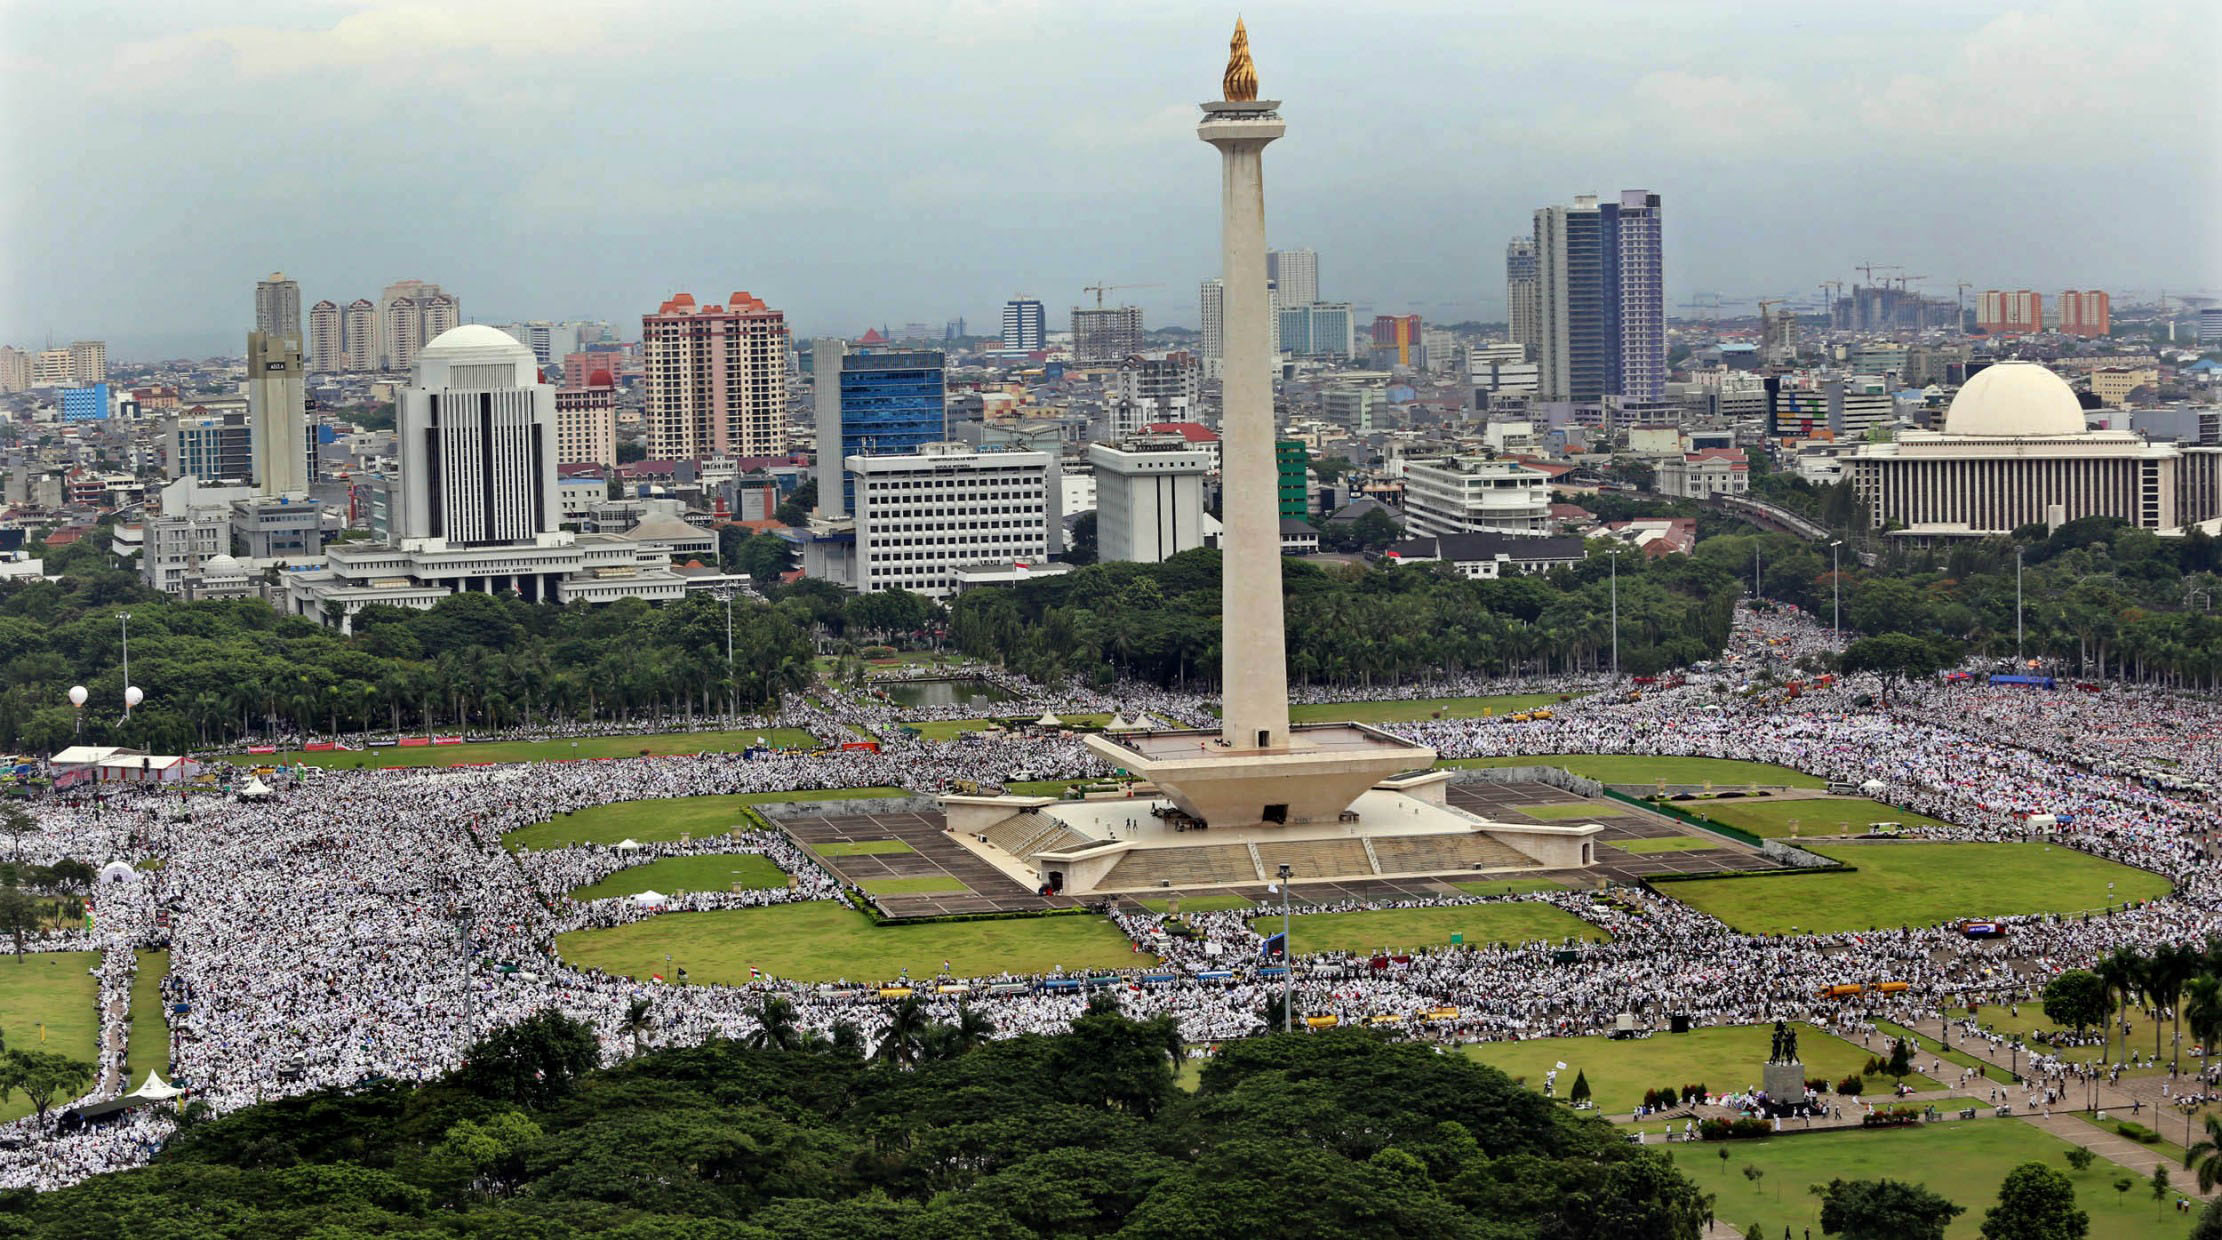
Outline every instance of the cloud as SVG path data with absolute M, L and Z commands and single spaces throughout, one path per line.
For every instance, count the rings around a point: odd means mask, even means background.
M 1677 70 L 1650 73 L 1638 79 L 1630 88 L 1630 106 L 1624 113 L 1669 138 L 1716 144 L 1743 144 L 1785 137 L 1799 132 L 1811 123 L 1805 108 L 1786 83 L 1748 76 L 1703 75 Z

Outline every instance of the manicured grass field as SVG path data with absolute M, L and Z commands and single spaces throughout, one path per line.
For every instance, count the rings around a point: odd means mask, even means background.
M 823 857 L 908 854 L 916 850 L 902 840 L 880 840 L 837 842 L 829 842 L 812 845 L 813 850 Z
M 1771 1025 L 1700 1028 L 1681 1035 L 1660 1032 L 1648 1038 L 1616 1041 L 1600 1036 L 1554 1038 L 1469 1044 L 1465 1052 L 1540 1090 L 1547 1074 L 1558 1061 L 1569 1065 L 1557 1074 L 1556 1097 L 1566 1098 L 1578 1072 L 1586 1076 L 1595 1102 L 1606 1114 L 1633 1112 L 1646 1090 L 1704 1084 L 1715 1094 L 1759 1086 L 1762 1066 L 1771 1050 Z M 1835 1081 L 1861 1070 L 1875 1053 L 1809 1025 L 1797 1024 L 1798 1052 L 1809 1077 Z M 1905 1080 L 1917 1089 L 1937 1088 L 1935 1081 L 1912 1073 Z M 1882 1076 L 1869 1081 L 1872 1091 L 1888 1093 L 1890 1079 Z
M 808 732 L 793 727 L 756 730 L 712 731 L 578 738 L 575 750 L 568 739 L 409 747 L 384 747 L 354 751 L 285 751 L 273 754 L 223 754 L 220 760 L 247 766 L 308 765 L 335 769 L 368 769 L 510 762 L 639 757 L 644 751 L 653 755 L 736 752 L 753 747 L 760 736 L 777 748 L 816 749 L 822 742 Z
M 1439 711 L 1444 718 L 1479 718 L 1487 714 L 1501 715 L 1561 705 L 1560 694 L 1511 694 L 1475 697 L 1295 704 L 1290 707 L 1291 722 L 1343 722 L 1386 723 L 1420 721 L 1433 718 Z
M 2157 1213 L 2144 1179 L 2101 1157 L 2085 1172 L 2073 1171 L 2062 1157 L 2070 1146 L 2046 1132 L 2015 1119 L 1982 1118 L 1906 1129 L 1854 1131 L 1668 1147 L 1679 1168 L 1703 1190 L 1716 1194 L 1715 1216 L 1741 1230 L 1756 1222 L 1764 1235 L 1820 1233 L 1820 1199 L 1807 1192 L 1807 1185 L 1841 1180 L 1888 1178 L 1916 1182 L 1966 1208 L 1946 1231 L 1950 1240 L 1972 1240 L 1980 1234 L 1984 1212 L 1997 1201 L 1999 1186 L 2014 1166 L 2035 1161 L 2069 1177 L 2075 1189 L 2076 1205 L 2088 1213 L 2090 1238 L 2181 1237 L 2189 1233 L 2197 1212 L 2181 1216 L 2172 1210 L 2172 1198 Z M 2138 1181 L 2127 1194 L 2117 1193 L 2111 1183 L 2127 1174 Z M 1765 1173 L 1753 1182 L 1742 1173 L 1747 1164 Z M 2174 1168 L 2170 1180 L 2181 1185 L 2189 1173 Z M 1718 1155 L 1724 1147 L 1730 1156 L 1724 1164 Z
M 1299 955 L 1326 952 L 1368 953 L 1383 948 L 1399 950 L 1450 947 L 1452 934 L 1462 934 L 1464 946 L 1475 947 L 1496 943 L 1557 942 L 1571 936 L 1602 942 L 1611 937 L 1596 926 L 1546 903 L 1522 902 L 1497 905 L 1370 910 L 1296 915 L 1291 920 L 1292 949 Z M 1274 914 L 1253 919 L 1250 925 L 1263 936 L 1280 932 L 1281 918 Z
M 558 952 L 571 964 L 642 978 L 683 964 L 695 983 L 746 983 L 752 965 L 775 977 L 806 981 L 880 982 L 907 974 L 920 981 L 937 975 L 947 959 L 955 976 L 974 977 L 1048 972 L 1060 966 L 1068 971 L 1154 965 L 1157 957 L 1132 952 L 1130 942 L 1109 919 L 1100 916 L 1066 915 L 876 927 L 866 915 L 830 900 L 746 909 L 664 915 L 612 928 L 576 931 L 558 936 Z
M 1836 844 L 1812 850 L 1857 867 L 1857 873 L 1825 872 L 1760 878 L 1710 879 L 1664 885 L 1661 891 L 1748 933 L 1812 933 L 1932 925 L 1946 920 L 2099 909 L 2112 902 L 2153 898 L 2171 890 L 2166 878 L 2065 848 L 2038 843 L 1888 843 L 1867 845 Z
M 1655 757 L 1635 755 L 1601 755 L 1559 754 L 1553 755 L 1452 759 L 1438 764 L 1447 767 L 1556 766 L 1578 775 L 1612 784 L 1653 784 L 1662 779 L 1669 784 L 1700 785 L 1708 780 L 1721 787 L 1756 784 L 1808 788 L 1825 788 L 1825 779 L 1773 764 L 1695 757 Z
M 757 854 L 709 854 L 693 856 L 665 858 L 619 871 L 592 884 L 575 888 L 569 893 L 572 899 L 586 901 L 628 896 L 651 890 L 667 894 L 682 892 L 725 892 L 736 883 L 748 888 L 780 888 L 788 885 L 788 876 L 769 860 Z
M 1858 797 L 1827 797 L 1776 801 L 1676 802 L 1678 808 L 1768 838 L 1789 838 L 1792 819 L 1797 821 L 1799 836 L 1864 834 L 1871 822 L 1897 822 L 1906 828 L 1950 826 L 1941 820 Z
M 980 731 L 990 726 L 993 721 L 986 718 L 912 722 L 904 725 L 918 729 L 922 740 L 952 740 L 966 732 Z M 1078 727 L 1100 727 L 1109 722 L 1112 716 L 1108 714 L 1058 715 L 1065 724 Z
M 0 1029 L 10 1050 L 42 1050 L 58 1053 L 93 1064 L 98 1063 L 98 980 L 91 971 L 98 964 L 98 952 L 29 953 L 0 958 Z M 31 1114 L 35 1110 L 20 1091 L 13 1091 L 8 1099 L 0 1102 L 0 1123 Z
M 870 893 L 887 895 L 970 891 L 969 887 L 960 880 L 951 875 L 931 875 L 925 876 L 864 879 L 860 885 Z
M 137 952 L 137 969 L 132 987 L 127 1062 L 128 1088 L 135 1089 L 144 1082 L 150 1069 L 169 1077 L 170 1034 L 167 1010 L 158 987 L 169 968 L 169 951 Z
M 1503 880 L 1481 880 L 1452 883 L 1453 887 L 1472 895 L 1488 897 L 1569 890 L 1568 884 L 1546 879 L 1507 879 Z
M 1721 846 L 1721 840 L 1691 836 L 1676 835 L 1619 840 L 1608 845 L 1627 853 L 1640 855 L 1671 852 L 1704 850 Z
M 1875 1024 L 1878 1031 L 1894 1037 L 1910 1038 L 1914 1046 L 1925 1053 L 1966 1068 L 1975 1068 L 1990 1080 L 2000 1083 L 2012 1083 L 2012 1074 L 2005 1068 L 1993 1066 L 1962 1051 L 1945 1046 L 1936 1039 L 1894 1022 L 1878 1020 Z
M 2124 1040 L 2118 1024 L 2113 1026 L 2108 1049 L 2097 1045 L 2051 1047 L 2032 1041 L 2031 1034 L 2060 1032 L 2062 1027 L 2045 1017 L 2040 1001 L 2019 1003 L 2016 1017 L 2006 1005 L 1983 1005 L 1975 1010 L 1979 1026 L 2010 1039 L 2020 1036 L 2025 1047 L 2024 1060 L 2030 1050 L 2078 1063 L 2100 1062 L 2103 1055 L 2118 1063 L 2124 1054 Z M 2134 1001 L 2129 1012 L 2131 1031 L 2127 1039 L 2128 1054 L 2150 1056 L 2154 1053 L 2155 1023 Z M 2163 1073 L 2178 1029 L 2175 1021 L 2163 1019 L 2158 1026 L 2162 1066 L 2156 1068 L 2132 1067 L 2124 1075 L 2139 1076 Z M 2187 1071 L 2196 1071 L 2205 1062 L 2189 1053 L 2199 1042 L 2188 1028 L 2183 1029 L 2180 1057 Z M 2181 1116 L 2171 1110 L 2170 1123 L 2176 1123 Z
M 618 802 L 584 809 L 508 833 L 503 842 L 512 849 L 543 849 L 588 843 L 615 844 L 629 838 L 647 842 L 723 833 L 743 824 L 742 806 L 800 801 L 887 798 L 907 795 L 903 789 L 890 787 L 737 794 Z

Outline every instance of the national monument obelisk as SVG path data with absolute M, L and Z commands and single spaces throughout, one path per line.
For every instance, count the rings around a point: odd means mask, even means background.
M 1258 81 L 1244 26 L 1238 18 L 1224 76 L 1222 101 L 1204 103 L 1198 137 L 1221 152 L 1223 277 L 1222 464 L 1223 525 L 1222 738 L 1234 750 L 1284 749 L 1289 743 L 1289 728 L 1279 504 L 1270 350 L 1262 151 L 1286 132 L 1275 101 L 1257 99 Z

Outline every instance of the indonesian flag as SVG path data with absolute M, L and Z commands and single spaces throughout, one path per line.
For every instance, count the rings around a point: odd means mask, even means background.
M 651 979 L 654 982 L 660 984 L 665 982 L 665 978 L 662 974 L 658 973 L 656 974 L 652 974 Z

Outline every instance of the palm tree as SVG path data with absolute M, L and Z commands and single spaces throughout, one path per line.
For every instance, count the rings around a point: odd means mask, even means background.
M 2176 1044 L 2180 1047 L 2182 1013 L 2178 1004 L 2185 984 L 2196 974 L 2200 960 L 2199 951 L 2182 944 L 2162 944 L 2145 962 L 2144 990 L 2148 1000 L 2155 1005 L 2154 1021 L 2157 1060 L 2160 1054 L 2159 1008 L 2173 1009 Z M 2170 1057 L 2172 1067 L 2180 1058 L 2180 1049 Z
M 995 1032 L 995 1025 L 986 1015 L 966 1004 L 960 1004 L 957 1010 L 957 1019 L 951 1027 L 955 1032 L 958 1052 L 962 1053 L 977 1049 L 992 1039 Z
M 893 1064 L 897 1068 L 910 1068 L 919 1061 L 927 1023 L 922 1003 L 914 995 L 903 1000 L 895 1009 L 886 1032 L 872 1058 Z
M 2211 1192 L 2218 1182 L 2222 1182 L 2222 1118 L 2210 1113 L 2203 1118 L 2206 1138 L 2186 1150 L 2184 1165 L 2188 1170 L 2196 1164 L 2197 1179 L 2202 1195 Z
M 645 1038 L 652 1025 L 650 1018 L 651 1002 L 644 998 L 634 998 L 630 1002 L 621 1023 L 621 1030 L 632 1037 L 635 1056 L 645 1054 Z
M 2186 986 L 2185 1017 L 2190 1024 L 2193 1037 L 2200 1045 L 2209 1062 L 2213 1061 L 2218 1040 L 2222 1040 L 2222 977 L 2206 974 L 2192 977 Z
M 757 1012 L 758 1029 L 746 1040 L 751 1049 L 785 1051 L 796 1049 L 802 1039 L 793 1004 L 782 996 L 770 996 L 763 1001 Z
M 861 1031 L 852 1021 L 838 1021 L 831 1027 L 828 1046 L 831 1052 L 849 1059 L 860 1059 L 863 1055 L 864 1045 Z
M 2133 949 L 2123 946 L 2098 961 L 2093 971 L 2107 987 L 2108 994 L 2115 999 L 2121 1018 L 2126 1021 L 2126 1011 L 2131 997 L 2137 991 L 2141 969 L 2141 959 Z M 2104 1035 L 2109 1043 L 2113 1030 L 2109 1028 Z M 2106 1046 L 2102 1042 L 2102 1058 Z

